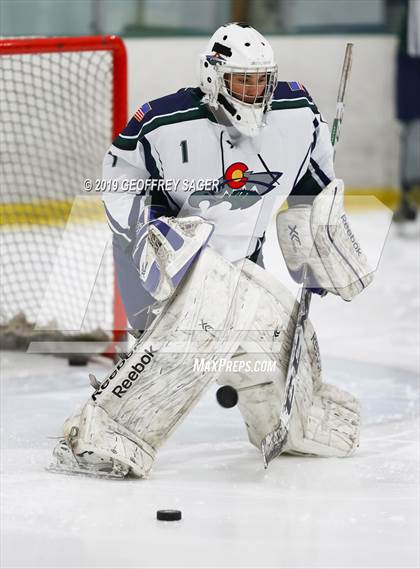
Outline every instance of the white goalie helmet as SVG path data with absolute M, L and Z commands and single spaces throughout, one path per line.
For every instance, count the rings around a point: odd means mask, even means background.
M 266 115 L 269 110 L 274 91 L 277 84 L 277 66 L 274 60 L 273 50 L 267 40 L 255 29 L 245 24 L 237 23 L 230 23 L 219 28 L 210 39 L 206 52 L 200 56 L 200 86 L 205 95 L 204 101 L 214 108 L 222 108 L 231 123 L 243 134 L 247 136 L 256 136 L 265 124 Z

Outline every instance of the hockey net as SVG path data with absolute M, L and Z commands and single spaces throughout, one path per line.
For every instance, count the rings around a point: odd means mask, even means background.
M 1 117 L 0 123 L 1 159 L 0 234 L 1 242 L 1 276 L 0 341 L 3 348 L 26 347 L 28 339 L 86 339 L 103 340 L 118 339 L 125 327 L 125 317 L 115 284 L 110 236 L 99 194 L 86 194 L 83 181 L 100 179 L 103 156 L 112 139 L 125 126 L 127 110 L 126 54 L 122 41 L 114 36 L 72 38 L 40 38 L 0 40 Z

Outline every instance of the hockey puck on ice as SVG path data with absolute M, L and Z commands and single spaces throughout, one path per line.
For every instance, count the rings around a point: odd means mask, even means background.
M 237 404 L 238 400 L 238 393 L 236 389 L 229 385 L 226 385 L 219 388 L 216 393 L 216 397 L 218 402 L 222 407 L 227 408 L 232 408 Z
M 72 355 L 68 357 L 68 364 L 71 366 L 86 366 L 88 362 L 88 358 L 84 355 Z
M 156 514 L 157 520 L 164 521 L 176 521 L 181 520 L 182 516 L 182 512 L 179 510 L 158 510 Z

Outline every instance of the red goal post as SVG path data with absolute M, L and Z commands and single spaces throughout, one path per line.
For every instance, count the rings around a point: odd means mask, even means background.
M 29 338 L 34 338 L 34 321 L 45 291 L 45 282 L 58 249 L 64 223 L 70 212 L 72 202 L 79 193 L 81 178 L 97 178 L 100 174 L 102 158 L 112 139 L 125 127 L 127 119 L 127 57 L 123 41 L 115 35 L 102 36 L 0 39 L 0 69 L 2 73 L 2 114 L 0 135 L 3 139 L 4 161 L 1 177 L 4 190 L 0 203 L 0 231 L 5 252 L 3 268 L 7 267 L 1 287 L 0 335 L 2 343 L 15 324 L 14 336 L 28 328 Z M 112 279 L 112 320 L 105 328 L 114 341 L 123 339 L 127 324 L 114 273 Z M 108 303 L 111 296 L 108 273 L 106 290 L 95 280 L 96 312 L 86 329 L 81 331 L 84 338 L 109 317 Z M 71 248 L 78 251 L 95 240 L 88 223 L 80 223 L 80 234 Z M 59 324 L 59 337 L 76 337 L 71 324 Z M 82 270 L 75 280 L 74 291 L 78 290 L 83 274 Z M 30 280 L 32 288 L 27 292 L 25 280 Z M 82 258 L 87 258 L 83 251 L 79 251 Z M 4 347 L 9 348 L 10 336 Z

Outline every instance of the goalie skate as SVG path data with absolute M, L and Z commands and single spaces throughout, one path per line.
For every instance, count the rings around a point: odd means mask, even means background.
M 122 479 L 128 475 L 130 468 L 118 461 L 113 460 L 111 464 L 108 462 L 101 465 L 100 461 L 97 465 L 90 463 L 84 463 L 82 457 L 76 457 L 66 440 L 64 438 L 59 440 L 53 452 L 53 461 L 46 469 L 50 472 L 75 475 L 81 475 L 111 479 Z
M 282 453 L 286 444 L 288 430 L 287 426 L 280 421 L 273 431 L 266 435 L 261 444 L 261 448 L 263 460 L 264 468 L 267 469 L 268 465 L 271 461 Z

